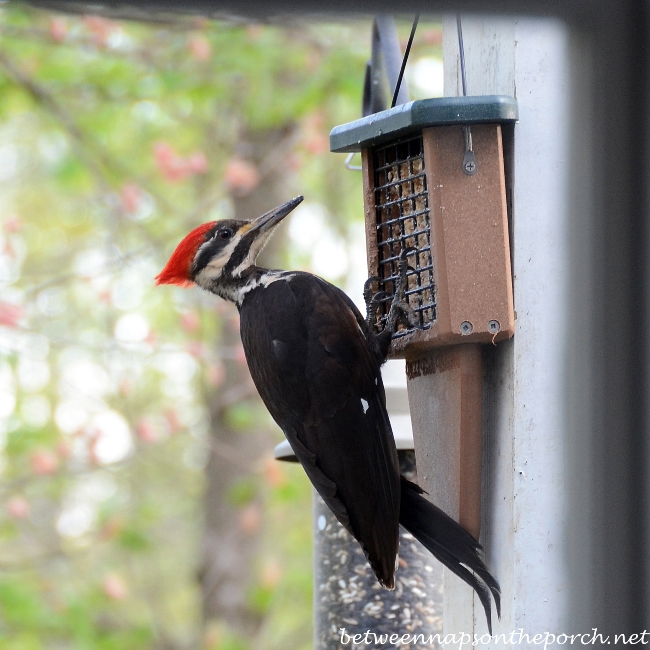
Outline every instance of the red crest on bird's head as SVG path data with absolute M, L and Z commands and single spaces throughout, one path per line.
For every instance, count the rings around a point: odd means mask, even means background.
M 182 286 L 186 286 L 192 283 L 190 276 L 191 267 L 195 256 L 200 246 L 204 243 L 206 233 L 217 223 L 213 221 L 200 225 L 189 233 L 178 245 L 162 271 L 156 277 L 156 284 L 174 284 Z

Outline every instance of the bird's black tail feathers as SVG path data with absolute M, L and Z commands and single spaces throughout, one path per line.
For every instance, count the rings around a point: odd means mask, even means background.
M 498 617 L 500 618 L 500 589 L 498 583 L 489 572 L 479 555 L 481 547 L 477 540 L 449 516 L 422 496 L 423 490 L 418 486 L 402 477 L 401 492 L 400 524 L 417 539 L 441 562 L 475 590 L 485 610 L 489 630 L 492 634 L 491 617 L 491 594 L 494 598 Z

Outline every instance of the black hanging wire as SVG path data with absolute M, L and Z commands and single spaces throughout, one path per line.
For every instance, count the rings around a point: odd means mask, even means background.
M 419 19 L 419 14 L 416 14 L 414 20 L 411 31 L 402 62 L 399 74 L 392 99 L 391 108 L 395 107 L 402 81 L 408 59 Z
M 462 86 L 463 90 L 463 96 L 467 96 L 467 87 L 466 74 L 465 59 L 463 39 L 462 30 L 461 17 L 460 13 L 457 13 L 457 30 L 459 46 L 460 63 L 461 71 Z

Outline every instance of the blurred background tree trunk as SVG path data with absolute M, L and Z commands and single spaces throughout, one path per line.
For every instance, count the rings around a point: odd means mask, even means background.
M 263 529 L 261 496 L 255 476 L 263 469 L 276 440 L 271 429 L 257 426 L 254 430 L 236 430 L 229 420 L 229 405 L 243 398 L 264 408 L 253 385 L 243 357 L 239 332 L 237 309 L 229 304 L 219 348 L 240 351 L 224 360 L 225 380 L 209 400 L 211 422 L 209 458 L 206 467 L 205 522 L 201 579 L 204 624 L 208 630 L 213 625 L 225 622 L 229 628 L 245 638 L 255 637 L 263 615 L 251 602 L 250 592 L 256 568 L 256 558 Z M 285 158 L 294 138 L 294 127 L 288 126 L 244 135 L 238 146 L 236 156 L 227 166 L 236 220 L 250 220 L 291 198 L 288 179 L 289 171 Z M 281 251 L 285 239 L 282 227 L 262 253 L 260 264 L 274 268 L 281 266 Z

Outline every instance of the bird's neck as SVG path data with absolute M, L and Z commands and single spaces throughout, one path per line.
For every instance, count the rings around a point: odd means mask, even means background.
M 206 289 L 226 300 L 233 302 L 240 307 L 245 297 L 252 291 L 260 286 L 264 287 L 276 279 L 279 279 L 286 271 L 271 270 L 253 265 L 244 270 L 239 276 L 223 276 L 216 279 Z

